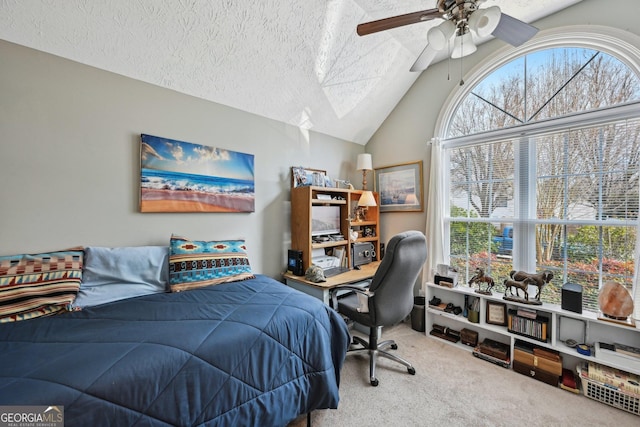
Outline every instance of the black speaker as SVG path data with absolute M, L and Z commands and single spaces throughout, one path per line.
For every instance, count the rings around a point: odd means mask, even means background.
M 566 283 L 562 286 L 561 295 L 561 309 L 578 313 L 582 314 L 582 286 L 578 284 L 572 283 Z
M 303 256 L 302 251 L 296 250 L 288 250 L 288 265 L 287 269 L 293 274 L 298 276 L 302 276 L 305 274 L 303 270 L 303 262 L 302 258 Z
M 385 245 L 384 243 L 380 243 L 380 249 L 379 258 L 377 259 L 381 260 L 384 256 L 385 252 Z

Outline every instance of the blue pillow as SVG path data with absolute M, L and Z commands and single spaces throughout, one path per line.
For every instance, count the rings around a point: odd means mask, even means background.
M 150 294 L 168 292 L 168 261 L 169 249 L 165 246 L 144 246 L 140 247 L 118 247 L 114 248 L 100 247 L 85 247 L 83 276 L 79 292 L 73 304 L 74 308 L 90 307 L 128 298 Z
M 177 292 L 212 285 L 255 278 L 250 267 L 245 240 L 203 241 L 197 241 L 178 236 L 172 234 L 170 242 L 169 271 L 169 284 L 171 292 Z

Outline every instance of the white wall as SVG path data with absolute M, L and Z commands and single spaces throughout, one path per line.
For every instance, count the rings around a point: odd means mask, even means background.
M 461 60 L 452 60 L 434 64 L 424 71 L 368 143 L 365 150 L 372 154 L 374 168 L 395 164 L 424 160 L 424 170 L 425 200 L 427 195 L 430 158 L 430 148 L 427 143 L 433 138 L 439 113 L 450 94 L 458 88 L 461 75 Z M 532 24 L 542 30 L 574 25 L 603 25 L 625 30 L 640 35 L 640 28 L 637 24 L 637 18 L 640 7 L 638 0 L 621 0 L 614 3 L 603 0 L 584 0 L 573 6 Z M 381 213 L 381 234 L 382 242 L 388 240 L 390 236 L 410 228 L 425 231 L 426 211 L 422 213 Z M 492 53 L 508 45 L 500 40 L 493 40 L 478 47 L 478 52 L 462 59 L 462 75 L 466 74 Z
M 246 238 L 254 271 L 276 277 L 284 270 L 290 241 L 289 212 L 290 167 L 299 165 L 326 170 L 331 177 L 356 179 L 355 158 L 364 150 L 362 146 L 312 132 L 307 134 L 298 128 L 90 67 L 0 40 L 0 241 L 0 255 L 56 250 L 78 245 L 114 246 L 167 245 L 172 232 L 196 239 Z M 139 176 L 139 140 L 142 133 L 255 154 L 256 212 L 251 214 L 233 213 L 143 214 L 138 212 Z

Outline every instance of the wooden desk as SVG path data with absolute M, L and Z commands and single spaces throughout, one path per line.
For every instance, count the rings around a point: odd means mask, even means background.
M 304 276 L 297 276 L 288 272 L 284 274 L 285 283 L 291 287 L 322 300 L 325 304 L 329 305 L 329 291 L 334 287 L 345 284 L 362 282 L 372 278 L 380 265 L 380 261 L 376 261 L 368 264 L 362 265 L 360 270 L 353 269 L 346 272 L 326 279 L 326 282 L 313 282 L 305 280 Z

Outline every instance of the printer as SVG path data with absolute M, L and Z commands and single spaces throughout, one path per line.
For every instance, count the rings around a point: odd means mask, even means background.
M 324 270 L 329 268 L 340 267 L 340 260 L 338 257 L 326 255 L 323 249 L 313 249 L 312 254 L 312 258 L 311 263 L 318 266 Z

